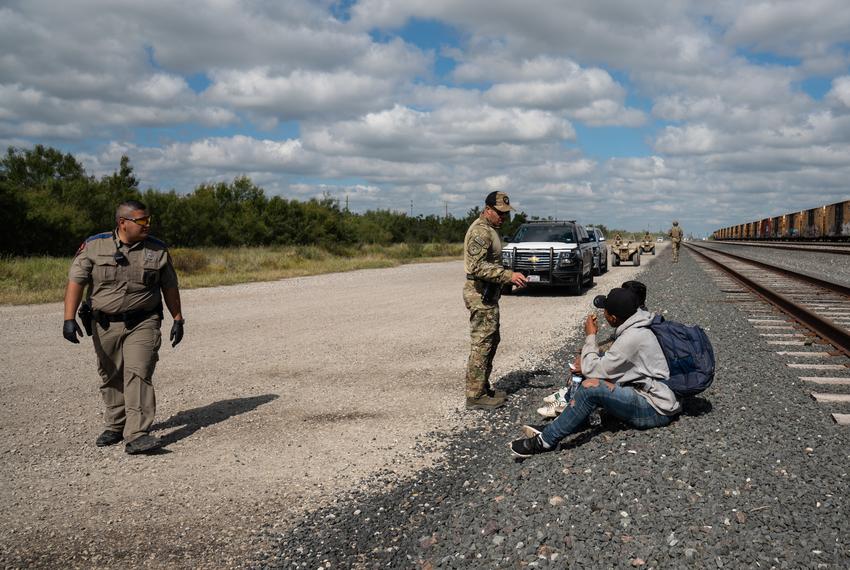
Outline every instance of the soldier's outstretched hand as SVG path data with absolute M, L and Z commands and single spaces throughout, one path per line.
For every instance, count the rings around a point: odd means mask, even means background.
M 519 272 L 513 272 L 511 279 L 511 283 L 516 287 L 521 288 L 526 286 L 528 282 L 527 277 L 523 273 Z

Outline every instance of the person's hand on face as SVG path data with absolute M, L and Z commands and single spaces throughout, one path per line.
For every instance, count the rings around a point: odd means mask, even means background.
M 586 319 L 584 326 L 585 331 L 586 335 L 594 335 L 598 333 L 597 314 L 590 314 Z

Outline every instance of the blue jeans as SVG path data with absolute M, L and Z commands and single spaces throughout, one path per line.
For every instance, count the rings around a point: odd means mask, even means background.
M 636 428 L 643 429 L 664 426 L 670 423 L 671 417 L 659 413 L 632 387 L 619 385 L 603 380 L 585 379 L 574 393 L 573 397 L 563 412 L 543 430 L 542 437 L 546 444 L 554 446 L 581 426 L 591 412 L 600 407 L 612 415 Z

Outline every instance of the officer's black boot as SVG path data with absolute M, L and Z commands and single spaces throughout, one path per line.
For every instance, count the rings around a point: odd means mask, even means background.
M 104 447 L 114 445 L 122 441 L 123 440 L 123 436 L 121 432 L 106 430 L 97 438 L 95 442 L 97 447 Z

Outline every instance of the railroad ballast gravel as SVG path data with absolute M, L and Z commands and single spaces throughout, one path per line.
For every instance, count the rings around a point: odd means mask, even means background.
M 717 250 L 727 252 L 785 268 L 792 271 L 804 273 L 841 284 L 850 286 L 850 256 L 840 254 L 772 248 L 764 246 L 751 246 L 735 245 L 707 242 L 702 242 L 698 245 L 707 245 Z
M 564 441 L 560 450 L 517 463 L 509 455 L 506 443 L 519 436 L 522 423 L 540 423 L 535 413 L 541 398 L 565 382 L 564 367 L 579 346 L 578 339 L 552 356 L 549 370 L 517 371 L 497 386 L 513 392 L 508 406 L 494 413 L 476 412 L 476 427 L 458 433 L 430 434 L 421 441 L 422 451 L 447 438 L 444 460 L 399 483 L 389 471 L 366 482 L 372 491 L 340 496 L 332 506 L 315 512 L 285 532 L 268 527 L 256 539 L 266 547 L 249 566 L 260 568 L 381 567 L 459 568 L 526 567 L 579 568 L 620 567 L 652 568 L 693 567 L 829 568 L 850 566 L 850 538 L 846 532 L 850 513 L 850 429 L 833 424 L 827 407 L 815 403 L 796 373 L 760 339 L 736 304 L 730 302 L 689 253 L 683 252 L 680 264 L 671 265 L 668 252 L 639 277 L 649 285 L 649 310 L 664 311 L 667 318 L 703 325 L 713 342 L 718 364 L 714 386 L 687 404 L 685 413 L 669 427 L 640 431 L 607 422 Z M 391 437 L 393 427 L 390 423 L 379 437 Z M 585 293 L 589 307 L 592 296 L 603 290 Z

